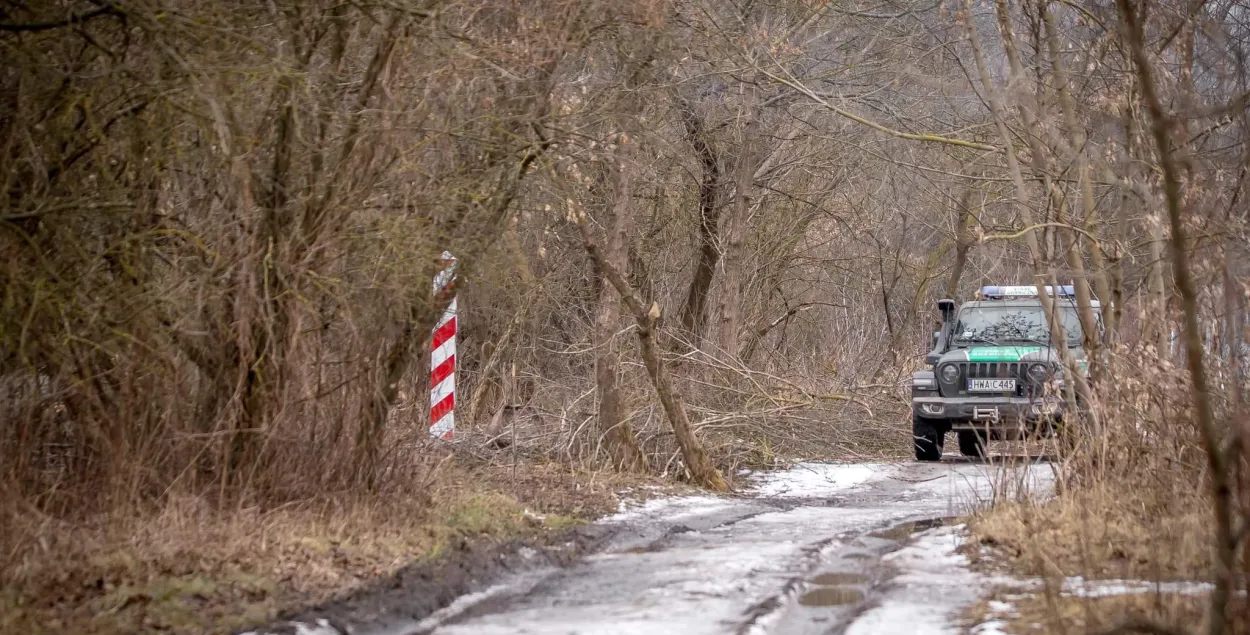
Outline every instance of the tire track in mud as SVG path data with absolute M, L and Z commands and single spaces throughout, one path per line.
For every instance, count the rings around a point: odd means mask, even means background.
M 494 635 L 536 633 L 702 634 L 735 635 L 855 633 L 861 617 L 876 618 L 885 603 L 896 604 L 898 591 L 888 556 L 906 548 L 909 536 L 986 500 L 1000 485 L 989 465 L 948 462 L 937 464 L 808 464 L 793 476 L 796 488 L 775 487 L 786 472 L 770 474 L 769 496 L 683 497 L 654 501 L 537 545 L 506 545 L 439 566 L 418 567 L 374 589 L 296 615 L 305 632 L 317 635 Z M 1006 482 L 1036 477 L 1028 468 L 1004 468 L 998 480 Z M 309 629 L 318 619 L 327 620 L 322 630 Z M 821 483 L 821 470 L 829 471 L 828 488 Z
M 787 585 L 786 592 L 778 597 L 771 614 L 749 616 L 748 621 L 736 631 L 736 635 L 765 635 L 769 633 L 814 633 L 838 635 L 850 628 L 859 616 L 877 607 L 894 576 L 884 557 L 904 547 L 913 534 L 939 526 L 954 519 L 949 516 L 889 523 L 884 526 L 846 535 L 832 542 L 830 546 L 804 575 L 793 578 Z

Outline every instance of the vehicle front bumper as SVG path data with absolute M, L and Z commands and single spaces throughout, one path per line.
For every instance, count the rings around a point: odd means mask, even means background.
M 913 412 L 921 418 L 951 423 L 952 429 L 1004 430 L 1017 429 L 1021 423 L 1032 423 L 1057 420 L 1062 417 L 1064 406 L 1062 399 L 1057 397 L 1046 397 L 1040 398 L 991 396 L 979 397 L 944 397 L 934 394 L 922 396 L 915 394 L 912 398 Z

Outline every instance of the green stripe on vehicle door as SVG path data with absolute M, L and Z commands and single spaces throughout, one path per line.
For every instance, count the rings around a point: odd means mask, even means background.
M 968 349 L 967 356 L 969 361 L 978 362 L 1007 362 L 1018 361 L 1025 356 L 1042 350 L 1042 347 L 1031 347 L 1014 346 L 1010 347 L 983 347 Z

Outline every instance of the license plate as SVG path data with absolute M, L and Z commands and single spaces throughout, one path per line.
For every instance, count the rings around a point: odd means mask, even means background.
M 972 392 L 1014 392 L 1016 388 L 1016 379 L 969 379 L 969 384 L 968 389 Z

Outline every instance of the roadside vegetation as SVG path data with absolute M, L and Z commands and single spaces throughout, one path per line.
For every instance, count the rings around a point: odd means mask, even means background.
M 0 633 L 236 632 L 271 620 L 279 613 L 322 602 L 396 574 L 405 567 L 459 554 L 472 542 L 551 542 L 565 530 L 616 509 L 616 491 L 637 486 L 637 480 L 603 474 L 596 479 L 553 466 L 531 466 L 515 476 L 508 467 L 451 465 L 413 491 L 391 491 L 376 497 L 325 496 L 273 507 L 254 506 L 228 510 L 215 509 L 199 497 L 172 497 L 157 509 L 72 523 L 30 519 L 41 524 L 17 529 L 41 536 L 33 549 L 8 563 Z
M 1058 498 L 1042 504 L 1001 503 L 971 525 L 998 565 L 1053 581 L 1075 576 L 1211 582 L 1211 592 L 1155 602 L 1042 595 L 1035 622 L 1054 632 L 1143 627 L 1158 632 L 1245 632 L 1250 495 L 1243 443 L 1250 93 L 1245 7 L 1236 2 L 817 0 L 401 0 L 386 2 L 135 0 L 0 1 L 0 175 L 0 631 L 204 633 L 272 618 L 280 610 L 316 602 L 418 559 L 437 557 L 457 540 L 536 539 L 613 508 L 621 488 L 675 481 L 714 490 L 732 489 L 737 471 L 793 458 L 897 458 L 911 454 L 906 385 L 936 325 L 935 299 L 964 299 L 983 284 L 1074 284 L 1092 361 L 1088 378 L 1068 359 L 1068 395 L 1092 407 L 1051 445 L 1060 470 Z M 448 300 L 430 291 L 444 249 L 458 258 L 457 434 L 450 442 L 429 437 L 429 333 Z M 1101 326 L 1088 309 L 1091 296 L 1102 302 Z
M 1069 8 L 1044 3 L 1023 7 L 1017 15 L 1004 1 L 994 4 L 1000 36 L 1021 101 L 1017 123 L 1028 127 L 1030 166 L 1058 220 L 1076 225 L 1059 242 L 1063 260 L 1045 266 L 1062 267 L 1075 276 L 1079 296 L 1084 272 L 1104 305 L 1105 333 L 1086 342 L 1094 347 L 1088 383 L 1076 383 L 1091 409 L 1054 444 L 1059 477 L 1057 498 L 1044 503 L 1004 503 L 978 518 L 972 528 L 979 543 L 1019 572 L 1045 581 L 1042 593 L 1024 600 L 1011 632 L 1245 633 L 1250 613 L 1245 595 L 1247 499 L 1244 450 L 1245 288 L 1244 192 L 1247 158 L 1244 130 L 1233 132 L 1234 122 L 1245 122 L 1244 52 L 1237 36 L 1209 41 L 1212 32 L 1239 33 L 1240 25 L 1214 5 L 1180 7 L 1122 1 L 1069 14 Z M 1170 583 L 1150 593 L 1083 598 L 1063 583 L 1102 579 Z M 1142 259 L 1120 260 L 1133 253 L 1122 232 L 1130 209 L 1146 209 Z M 1120 205 L 1099 206 L 1096 179 L 1119 182 Z M 1030 78 L 1019 60 L 1025 43 L 1048 61 Z M 1071 52 L 1081 42 L 1064 24 L 1099 38 L 1084 54 Z M 1104 137 L 1089 124 L 1100 119 L 1115 131 Z M 1137 295 L 1116 287 L 1133 277 L 1139 281 Z M 1234 68 L 1239 79 L 1229 85 L 1215 79 Z M 1058 183 L 1066 173 L 1076 178 L 1074 190 Z M 1102 146 L 1101 157 L 1079 149 L 1092 144 Z M 1051 112 L 1052 127 L 1034 113 Z M 1005 135 L 1004 114 L 995 117 Z M 1021 20 L 1021 33 L 1007 26 Z

